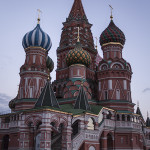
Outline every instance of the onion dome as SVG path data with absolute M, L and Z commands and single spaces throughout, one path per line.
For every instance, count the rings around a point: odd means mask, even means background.
M 109 25 L 108 26 L 102 33 L 100 37 L 100 45 L 103 46 L 103 45 L 111 42 L 115 43 L 119 43 L 123 45 L 125 44 L 125 36 L 123 32 L 114 24 L 113 20 L 111 20 Z
M 25 34 L 24 38 L 23 36 L 22 44 L 24 48 L 25 49 L 29 47 L 41 47 L 47 50 L 51 50 L 50 49 L 52 45 L 51 39 L 50 39 L 49 35 L 42 30 L 39 23 L 38 23 L 36 27 L 31 31 Z
M 9 107 L 10 109 L 14 109 L 15 107 L 15 102 L 16 98 L 12 99 L 9 103 Z
M 75 64 L 82 64 L 88 67 L 90 65 L 91 61 L 91 57 L 89 53 L 87 51 L 83 50 L 82 46 L 81 46 L 80 42 L 77 42 L 75 47 L 74 49 L 69 51 L 66 57 L 66 62 L 68 66 Z
M 46 65 L 50 72 L 52 72 L 54 68 L 54 63 L 52 59 L 48 56 L 47 55 Z

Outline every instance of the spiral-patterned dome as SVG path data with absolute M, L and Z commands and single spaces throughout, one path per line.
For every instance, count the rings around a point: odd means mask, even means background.
M 102 33 L 100 37 L 100 45 L 103 46 L 103 44 L 110 43 L 110 42 L 114 42 L 119 43 L 123 45 L 125 44 L 125 36 L 123 32 L 114 24 L 113 20 L 111 20 L 110 24 L 108 26 Z
M 48 56 L 47 55 L 46 65 L 50 72 L 52 72 L 54 68 L 54 63 L 52 59 Z
M 82 64 L 88 67 L 90 65 L 91 61 L 91 57 L 89 53 L 87 51 L 83 50 L 82 46 L 81 46 L 80 42 L 77 42 L 77 43 L 74 49 L 69 51 L 66 57 L 66 62 L 68 66 L 75 64 Z
M 38 25 L 31 31 L 25 34 L 25 36 L 23 38 L 22 44 L 24 48 L 25 49 L 29 47 L 41 47 L 47 50 L 51 50 L 50 49 L 52 45 L 51 39 L 50 38 L 48 34 L 47 34 L 41 29 L 40 24 L 36 24 Z

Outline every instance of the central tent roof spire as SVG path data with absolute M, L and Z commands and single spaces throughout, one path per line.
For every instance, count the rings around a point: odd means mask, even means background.
M 74 0 L 74 3 L 70 12 L 69 17 L 74 18 L 78 18 L 85 19 L 86 17 L 86 15 L 82 4 L 82 0 Z

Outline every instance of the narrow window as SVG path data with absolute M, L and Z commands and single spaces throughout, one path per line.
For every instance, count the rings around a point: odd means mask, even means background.
M 23 98 L 23 88 L 21 86 L 20 93 L 20 98 Z
M 127 90 L 127 81 L 125 80 L 123 80 L 124 90 Z
M 114 58 L 116 58 L 116 51 L 114 51 Z
M 27 64 L 29 61 L 29 56 L 27 56 Z
M 111 90 L 112 88 L 112 80 L 108 80 L 108 89 Z
M 33 87 L 30 87 L 30 98 L 33 98 Z
M 42 65 L 42 55 L 40 58 L 40 62 Z
M 123 142 L 124 138 L 122 136 L 121 138 L 121 144 L 123 144 Z
M 107 60 L 109 57 L 109 52 L 107 52 Z
M 37 55 L 33 55 L 33 64 L 35 64 L 36 56 Z
M 108 98 L 108 91 L 104 91 L 104 99 L 107 100 Z
M 101 91 L 101 82 L 99 82 L 99 91 Z
M 71 76 L 73 76 L 73 70 L 71 70 Z
M 116 91 L 116 99 L 119 100 L 120 98 L 120 90 L 118 88 Z
M 127 96 L 127 100 L 130 101 L 131 99 L 130 91 L 128 91 Z
M 79 68 L 78 70 L 77 68 L 77 74 L 79 77 L 80 72 Z

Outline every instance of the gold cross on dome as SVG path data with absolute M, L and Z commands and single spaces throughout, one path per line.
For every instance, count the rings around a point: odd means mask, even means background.
M 76 27 L 78 28 L 78 31 L 77 42 L 80 42 L 80 27 Z
M 111 21 L 113 19 L 112 10 L 113 12 L 113 8 L 110 4 L 109 6 L 111 10 L 111 17 L 110 15 Z
M 38 14 L 38 18 L 37 21 L 38 19 L 38 24 L 40 24 L 40 14 L 43 12 L 39 9 L 37 9 Z

